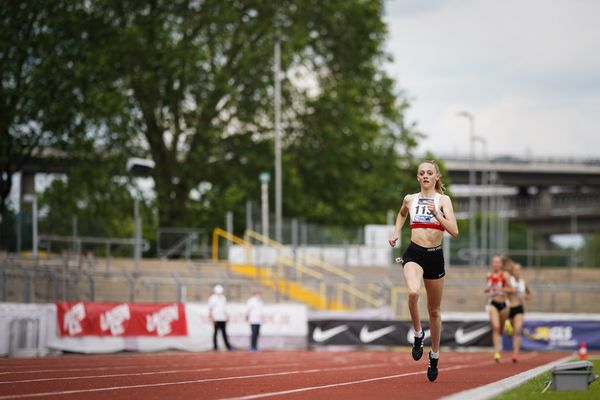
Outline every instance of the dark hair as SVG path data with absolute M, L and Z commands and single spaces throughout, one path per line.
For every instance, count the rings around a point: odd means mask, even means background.
M 441 179 L 442 177 L 439 167 L 436 161 L 434 160 L 424 160 L 419 163 L 419 165 L 423 164 L 424 163 L 428 163 L 433 164 L 435 168 L 439 178 L 436 182 L 435 187 L 436 192 L 441 193 L 439 194 L 444 194 L 446 189 Z

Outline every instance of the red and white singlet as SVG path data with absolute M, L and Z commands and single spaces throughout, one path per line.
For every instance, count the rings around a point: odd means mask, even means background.
M 434 202 L 436 213 L 441 213 L 439 206 L 441 195 L 437 192 L 433 198 L 427 198 L 421 197 L 421 193 L 417 193 L 413 197 L 411 205 L 409 209 L 410 211 L 410 225 L 411 229 L 418 228 L 429 228 L 444 231 L 445 229 L 440 223 L 429 211 L 427 206 L 432 201 Z
M 504 276 L 502 272 L 498 273 L 488 272 L 487 275 L 487 286 L 492 289 L 488 293 L 490 297 L 499 296 L 503 296 L 506 294 L 502 290 L 505 285 L 505 281 Z

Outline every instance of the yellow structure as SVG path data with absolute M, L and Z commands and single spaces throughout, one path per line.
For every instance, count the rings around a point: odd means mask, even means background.
M 255 279 L 263 286 L 281 293 L 291 300 L 299 301 L 313 308 L 325 310 L 348 310 L 355 309 L 358 303 L 371 307 L 380 307 L 381 301 L 369 294 L 370 288 L 364 291 L 357 288 L 354 277 L 351 273 L 316 258 L 303 256 L 294 260 L 281 254 L 284 248 L 282 244 L 251 230 L 246 231 L 243 239 L 217 227 L 213 232 L 212 258 L 215 262 L 220 261 L 219 252 L 220 238 L 243 247 L 245 254 L 245 264 L 232 264 L 228 262 L 224 265 L 230 270 L 246 277 Z M 253 260 L 254 245 L 249 241 L 253 239 L 259 242 L 261 246 L 275 250 L 277 254 L 275 265 L 265 266 L 256 265 Z

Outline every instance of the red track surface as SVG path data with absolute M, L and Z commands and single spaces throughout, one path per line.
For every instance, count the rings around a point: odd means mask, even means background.
M 379 399 L 384 398 L 433 399 L 500 380 L 564 357 L 566 353 L 524 353 L 517 364 L 510 363 L 510 354 L 503 354 L 503 361 L 499 364 L 493 363 L 491 353 L 464 353 L 442 352 L 440 362 L 440 374 L 436 382 L 431 383 L 426 379 L 427 355 L 415 363 L 408 352 L 363 351 L 349 352 L 251 352 L 237 351 L 217 353 L 177 353 L 127 354 L 87 356 L 63 356 L 38 359 L 0 359 L 0 400 L 28 398 L 53 399 L 169 399 L 216 399 L 273 397 L 279 399 Z

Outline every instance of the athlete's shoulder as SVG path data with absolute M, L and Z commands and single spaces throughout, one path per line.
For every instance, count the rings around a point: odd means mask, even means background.
M 444 201 L 451 202 L 451 197 L 448 195 L 444 194 L 440 194 L 440 199 Z
M 403 203 L 407 203 L 411 202 L 416 194 L 407 194 L 404 196 Z

